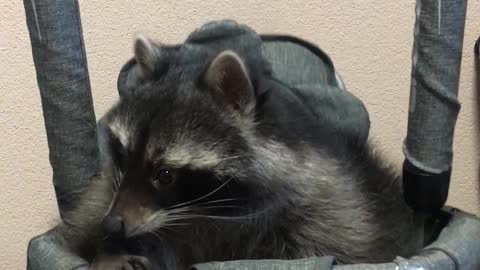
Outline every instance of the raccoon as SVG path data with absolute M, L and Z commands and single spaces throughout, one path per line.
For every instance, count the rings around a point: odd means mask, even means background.
M 400 176 L 373 151 L 371 144 L 352 143 L 333 126 L 316 121 L 298 102 L 281 94 L 281 84 L 270 79 L 268 68 L 252 64 L 249 58 L 233 50 L 211 51 L 207 59 L 190 66 L 182 65 L 177 58 L 179 47 L 163 45 L 141 36 L 134 43 L 134 68 L 128 78 L 132 91 L 130 96 L 121 99 L 104 117 L 102 130 L 106 135 L 105 144 L 112 157 L 100 175 L 93 180 L 75 210 L 65 214 L 64 221 L 54 231 L 72 251 L 90 262 L 92 269 L 185 269 L 196 263 L 244 259 L 293 259 L 314 256 L 333 255 L 339 263 L 387 262 L 398 256 L 409 256 L 415 252 L 413 215 L 402 199 Z

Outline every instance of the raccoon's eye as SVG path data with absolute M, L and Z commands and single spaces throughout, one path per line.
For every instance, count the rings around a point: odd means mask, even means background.
M 154 174 L 152 178 L 152 184 L 156 189 L 160 189 L 165 186 L 167 186 L 173 183 L 176 179 L 176 172 L 175 170 L 167 169 L 158 169 Z

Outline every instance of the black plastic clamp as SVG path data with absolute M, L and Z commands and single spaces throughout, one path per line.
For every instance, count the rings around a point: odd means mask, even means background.
M 426 172 L 418 168 L 406 160 L 405 160 L 403 168 L 403 187 L 404 197 L 407 203 L 414 211 L 424 213 L 436 213 L 445 205 L 448 195 L 451 173 L 451 168 L 447 171 L 437 174 Z

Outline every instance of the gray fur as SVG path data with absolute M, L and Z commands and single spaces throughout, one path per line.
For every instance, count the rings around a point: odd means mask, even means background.
M 184 269 L 191 264 L 208 261 L 273 258 L 292 259 L 311 256 L 334 255 L 340 263 L 388 262 L 398 255 L 408 256 L 416 252 L 412 213 L 403 202 L 399 177 L 382 159 L 373 154 L 369 145 L 351 145 L 343 135 L 332 133 L 333 128 L 310 122 L 307 114 L 295 114 L 293 105 L 284 106 L 285 101 L 276 95 L 276 84 L 268 80 L 268 73 L 254 71 L 242 55 L 232 52 L 227 53 L 240 60 L 241 73 L 230 76 L 236 69 L 210 70 L 212 61 L 222 54 L 221 50 L 209 52 L 206 57 L 210 60 L 186 67 L 173 62 L 166 71 L 150 70 L 152 76 L 149 82 L 138 82 L 132 95 L 120 101 L 104 118 L 107 143 L 120 142 L 108 148 L 112 153 L 112 163 L 106 163 L 104 174 L 94 181 L 76 210 L 56 229 L 71 249 L 90 260 L 105 253 L 118 252 L 122 254 L 130 251 L 150 259 L 154 269 Z M 203 187 L 200 179 L 187 179 L 189 184 L 163 194 L 175 202 L 159 208 L 144 202 L 156 194 L 149 185 L 153 170 L 161 168 L 205 171 L 217 178 L 220 184 L 190 201 L 178 201 L 177 194 L 190 193 L 190 186 Z M 216 78 L 238 80 L 240 75 L 240 80 L 252 85 L 235 90 L 247 92 L 232 96 L 240 99 L 250 94 L 248 87 L 254 87 L 256 96 L 253 101 L 235 100 L 242 104 L 254 104 L 245 114 L 224 106 L 233 100 L 227 98 L 218 100 L 218 89 L 209 83 Z M 109 249 L 107 236 L 101 234 L 100 225 L 104 216 L 113 213 L 125 216 L 127 233 L 119 251 Z M 243 187 L 242 196 L 247 196 L 249 200 L 230 205 L 242 198 L 229 197 L 213 198 L 228 189 L 236 195 Z M 163 51 L 157 57 L 175 59 L 176 50 L 158 47 L 148 51 Z M 116 156 L 117 151 L 126 155 L 128 162 L 122 165 Z M 146 252 L 139 243 L 153 243 L 154 251 Z M 272 95 L 260 103 L 262 90 L 270 89 Z M 220 211 L 223 207 L 234 207 L 228 215 Z M 281 117 L 274 109 L 279 106 L 285 110 Z M 136 244 L 130 247 L 129 239 L 134 239 Z M 148 67 L 159 67 L 154 63 Z M 225 82 L 230 86 L 236 82 Z

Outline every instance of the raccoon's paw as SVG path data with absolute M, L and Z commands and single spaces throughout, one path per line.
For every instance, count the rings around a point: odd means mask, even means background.
M 139 256 L 127 255 L 114 255 L 108 256 L 104 255 L 96 258 L 91 266 L 91 270 L 151 270 L 152 267 L 151 264 L 147 258 Z

